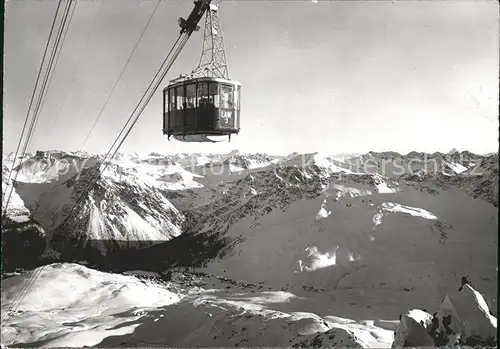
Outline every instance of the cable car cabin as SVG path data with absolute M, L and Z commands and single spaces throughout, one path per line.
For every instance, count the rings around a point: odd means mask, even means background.
M 169 86 L 163 90 L 164 108 L 163 134 L 167 134 L 169 139 L 172 135 L 176 140 L 185 141 L 210 142 L 208 136 L 221 136 L 238 134 L 240 130 L 240 94 L 241 86 L 239 82 L 217 78 L 204 77 L 179 81 L 172 80 Z

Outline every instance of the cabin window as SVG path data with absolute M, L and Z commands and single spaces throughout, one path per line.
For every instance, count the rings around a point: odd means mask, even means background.
M 169 107 L 168 104 L 170 100 L 168 97 L 168 90 L 164 90 L 163 93 L 163 110 L 165 113 L 167 112 Z
M 176 88 L 176 102 L 177 110 L 183 110 L 184 108 L 184 86 L 180 86 Z
M 240 110 L 240 96 L 241 86 L 236 86 L 234 99 L 235 103 L 235 108 L 236 110 Z
M 210 83 L 209 86 L 209 102 L 213 104 L 215 108 L 219 108 L 219 103 L 220 99 L 218 87 L 219 84 L 217 83 Z
M 175 91 L 174 89 L 170 89 L 168 90 L 169 98 L 169 111 L 173 111 L 176 110 L 176 98 Z
M 226 85 L 222 85 L 221 88 L 221 108 L 232 109 L 233 107 L 234 94 L 233 91 L 233 86 Z
M 197 106 L 201 106 L 202 107 L 206 106 L 209 101 L 208 99 L 209 95 L 208 90 L 208 83 L 204 82 L 199 82 L 197 86 Z
M 195 108 L 196 102 L 196 84 L 189 84 L 187 85 L 186 86 L 186 108 L 189 109 Z

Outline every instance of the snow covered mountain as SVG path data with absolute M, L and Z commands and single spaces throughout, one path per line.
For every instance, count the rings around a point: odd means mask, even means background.
M 420 188 L 428 189 L 433 187 L 437 187 L 446 190 L 460 190 L 475 198 L 484 200 L 491 203 L 498 208 L 498 154 L 485 157 L 477 157 L 473 160 L 472 156 L 464 157 L 468 167 L 461 165 L 464 169 L 454 175 L 444 172 L 433 172 L 422 169 L 411 174 L 402 175 L 401 179 L 412 182 Z M 455 165 L 455 168 L 459 167 Z
M 131 245 L 135 247 L 145 244 L 166 241 L 180 234 L 185 220 L 183 214 L 170 204 L 163 193 L 168 188 L 182 188 L 197 184 L 189 180 L 194 176 L 186 173 L 181 167 L 156 165 L 152 159 L 142 159 L 134 161 L 131 157 L 121 156 L 109 165 L 90 191 L 87 186 L 98 172 L 99 156 L 85 158 L 70 153 L 60 152 L 39 152 L 15 168 L 17 180 L 14 184 L 16 193 L 30 213 L 30 218 L 41 226 L 47 235 L 47 253 L 57 256 L 59 252 L 75 253 L 73 247 L 78 250 L 90 243 L 90 247 L 104 254 L 110 249 Z
M 118 154 L 94 186 L 93 190 L 82 192 L 93 177 L 101 157 L 80 153 L 57 151 L 39 152 L 25 156 L 21 165 L 16 167 L 17 177 L 7 216 L 12 220 L 39 224 L 46 233 L 51 252 L 57 244 L 67 245 L 70 239 L 76 247 L 92 240 L 98 242 L 101 253 L 119 246 L 166 241 L 186 231 L 202 232 L 216 227 L 219 231 L 230 227 L 235 219 L 231 212 L 236 211 L 238 216 L 262 216 L 279 206 L 286 211 L 286 205 L 302 199 L 313 199 L 323 195 L 325 203 L 329 197 L 368 195 L 375 193 L 397 193 L 401 185 L 436 195 L 456 190 L 497 205 L 498 154 L 484 158 L 468 152 L 459 152 L 427 154 L 412 152 L 404 156 L 394 152 L 371 153 L 352 156 L 325 156 L 321 154 L 292 154 L 280 157 L 263 154 L 242 154 L 236 150 L 228 154 L 181 154 L 170 156 L 152 153 L 145 157 L 134 155 Z M 11 154 L 4 156 L 3 179 L 4 183 L 13 160 Z M 316 215 L 328 215 L 329 210 L 323 207 Z M 66 219 L 70 212 L 78 214 L 70 220 Z
M 19 173 L 15 187 L 28 218 L 23 222 L 38 225 L 44 233 L 44 246 L 30 247 L 62 262 L 85 261 L 95 268 L 116 273 L 141 270 L 179 286 L 188 301 L 178 302 L 166 311 L 148 309 L 138 315 L 131 305 L 106 314 L 124 314 L 135 325 L 111 338 L 101 334 L 99 340 L 79 341 L 72 330 L 63 335 L 31 338 L 26 331 L 24 343 L 67 345 L 71 341 L 85 345 L 160 345 L 193 346 L 208 343 L 217 346 L 289 346 L 342 345 L 347 343 L 355 347 L 386 347 L 392 343 L 398 325 L 397 316 L 413 308 L 439 309 L 444 294 L 452 294 L 461 275 L 468 275 L 495 313 L 497 288 L 497 231 L 498 155 L 479 156 L 466 152 L 423 154 L 413 152 L 405 155 L 390 152 L 353 155 L 293 154 L 279 157 L 262 154 L 243 154 L 235 151 L 229 154 L 128 155 L 120 154 L 111 162 L 90 191 L 86 189 L 102 156 L 61 152 L 40 152 L 29 157 L 15 170 Z M 22 247 L 23 223 L 10 219 L 7 233 L 11 238 L 9 245 Z M 99 272 L 64 262 L 68 276 Z M 188 325 L 171 325 L 175 316 L 188 316 L 194 320 Z M 46 279 L 60 277 L 61 270 L 51 263 Z M 12 321 L 29 322 L 32 316 L 14 313 Z M 86 332 L 93 320 L 86 311 L 81 329 Z M 288 328 L 286 337 L 277 337 L 278 328 Z M 68 304 L 60 307 L 74 310 L 62 311 L 61 317 L 76 311 Z M 262 327 L 254 316 L 266 318 L 267 325 Z M 107 282 L 103 281 L 97 286 L 87 286 L 94 289 L 107 288 Z M 165 333 L 153 329 L 160 326 L 172 326 Z M 34 268 L 32 261 L 23 268 Z M 205 286 L 193 284 L 195 278 Z M 117 325 L 107 321 L 108 329 Z M 20 260 L 10 266 L 20 267 Z M 62 331 L 56 326 L 53 333 Z

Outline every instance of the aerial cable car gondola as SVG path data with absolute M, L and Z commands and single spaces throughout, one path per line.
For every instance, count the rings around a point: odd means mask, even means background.
M 206 13 L 203 48 L 199 64 L 190 74 L 182 75 L 178 78 L 170 81 L 168 86 L 163 90 L 163 134 L 183 142 L 215 142 L 210 136 L 229 136 L 229 141 L 232 134 L 238 134 L 240 130 L 240 102 L 241 84 L 229 78 L 223 39 L 219 23 L 217 5 L 210 4 Z M 190 17 L 186 20 L 180 18 L 181 33 L 190 21 Z M 199 1 L 194 1 L 196 6 Z M 199 30 L 198 26 L 193 30 Z

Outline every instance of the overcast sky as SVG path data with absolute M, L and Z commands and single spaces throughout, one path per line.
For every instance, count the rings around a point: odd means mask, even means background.
M 224 35 L 230 77 L 242 83 L 242 132 L 229 143 L 209 144 L 188 144 L 166 139 L 162 134 L 162 92 L 157 92 L 121 149 L 126 152 L 219 152 L 237 149 L 246 152 L 283 153 L 317 151 L 329 153 L 394 150 L 404 153 L 411 151 L 448 151 L 454 147 L 480 153 L 498 151 L 498 85 L 499 23 L 498 6 L 495 1 L 333 1 L 314 3 L 307 1 L 250 1 L 232 0 L 219 3 L 219 14 Z M 30 149 L 54 149 L 77 150 L 83 146 L 85 138 L 156 4 L 154 0 L 87 0 L 78 2 Z M 5 4 L 4 117 L 4 151 L 15 150 L 24 120 L 57 2 L 53 0 L 11 0 Z M 193 7 L 192 0 L 163 0 L 108 105 L 84 148 L 92 152 L 106 152 L 118 133 L 179 34 L 177 18 L 187 16 Z M 201 53 L 202 31 L 194 33 L 163 83 L 195 68 Z

